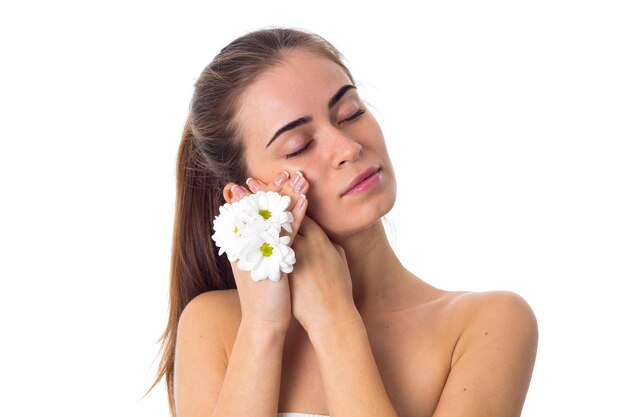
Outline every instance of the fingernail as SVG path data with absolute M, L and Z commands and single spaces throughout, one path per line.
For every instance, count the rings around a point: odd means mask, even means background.
M 260 182 L 253 178 L 248 178 L 246 181 L 246 183 L 250 189 L 253 193 L 259 190 L 260 186 Z
M 289 177 L 289 173 L 286 171 L 282 171 L 279 175 L 274 181 L 274 184 L 278 186 L 281 186 Z
M 233 192 L 234 197 L 238 199 L 243 197 L 245 194 L 243 188 L 237 185 L 234 185 L 231 189 L 232 194 Z
M 295 191 L 300 192 L 303 190 L 306 183 L 305 179 L 304 178 L 300 176 L 300 177 L 295 186 Z
M 296 174 L 292 177 L 290 181 L 290 185 L 295 186 L 295 185 L 297 182 L 303 175 L 300 171 L 296 171 Z
M 301 209 L 304 207 L 306 200 L 306 196 L 305 194 L 301 194 L 298 199 L 296 206 L 297 209 Z

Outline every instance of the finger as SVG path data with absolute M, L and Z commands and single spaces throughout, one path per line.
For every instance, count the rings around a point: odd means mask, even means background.
M 234 183 L 229 183 L 224 187 L 223 194 L 224 198 L 226 202 L 231 203 L 238 201 L 250 194 L 249 190 L 245 187 L 238 185 Z
M 283 195 L 289 196 L 292 200 L 292 207 L 294 206 L 297 198 L 302 194 L 307 194 L 309 183 L 301 172 L 297 171 L 291 176 L 287 171 L 283 171 L 274 178 L 274 180 L 267 184 L 255 178 L 247 178 L 246 183 L 252 192 L 254 193 L 260 190 L 277 192 Z
M 309 188 L 309 183 L 300 171 L 296 171 L 295 174 L 290 177 L 288 171 L 282 171 L 273 181 L 268 184 L 266 184 L 259 180 L 254 178 L 248 178 L 246 182 L 248 186 L 253 193 L 260 190 L 267 191 L 273 191 L 290 198 L 290 204 L 287 210 L 292 211 L 295 207 L 301 195 L 305 195 Z
M 283 188 L 283 189 L 287 188 L 288 191 L 294 194 L 306 194 L 309 187 L 309 183 L 306 179 L 301 171 L 296 171 L 291 177 L 289 181 Z
M 292 245 L 295 237 L 298 233 L 300 229 L 301 225 L 303 221 L 307 216 L 305 215 L 308 205 L 308 201 L 305 194 L 301 194 L 296 201 L 291 210 L 294 220 L 291 225 L 292 231 L 286 235 L 290 237 L 289 245 Z
M 246 180 L 246 183 L 253 194 L 260 190 L 265 188 L 267 186 L 261 181 L 251 177 Z
M 308 203 L 306 196 L 309 186 L 308 182 L 300 171 L 296 171 L 291 177 L 287 171 L 281 171 L 273 181 L 268 184 L 254 178 L 247 178 L 246 183 L 253 193 L 260 190 L 277 192 L 282 195 L 290 198 L 290 203 L 287 209 L 294 216 L 294 220 L 291 225 L 291 232 L 284 234 L 290 237 L 290 242 L 292 242 L 297 233 L 305 214 Z
M 306 197 L 306 193 L 308 190 L 309 184 L 300 171 L 296 171 L 295 175 L 292 175 L 290 181 L 283 185 L 280 192 L 281 194 L 289 196 L 291 199 L 291 204 L 289 208 L 294 218 L 292 225 L 292 230 L 288 235 L 291 237 L 290 242 L 292 242 L 299 231 L 302 223 L 305 217 L 306 210 L 308 206 L 308 200 Z
M 309 188 L 309 184 L 300 171 L 296 171 L 296 173 L 292 175 L 290 180 L 284 184 L 278 192 L 283 195 L 290 197 L 291 203 L 287 209 L 293 212 L 296 206 L 301 198 L 306 198 L 306 194 Z M 303 201 L 300 201 L 300 205 L 304 203 Z M 301 212 L 302 214 L 305 212 Z
M 287 171 L 283 171 L 275 177 L 273 181 L 267 184 L 255 178 L 247 178 L 246 183 L 252 192 L 254 193 L 260 190 L 269 191 L 274 191 L 279 192 L 283 185 L 283 184 L 287 182 L 289 178 L 289 174 Z

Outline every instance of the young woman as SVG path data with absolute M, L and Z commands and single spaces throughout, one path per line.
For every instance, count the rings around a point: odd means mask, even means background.
M 521 297 L 509 292 L 472 293 L 443 291 L 424 282 L 402 266 L 388 243 L 381 219 L 392 208 L 396 194 L 396 182 L 381 129 L 363 101 L 338 51 L 320 36 L 288 29 L 273 29 L 251 32 L 227 45 L 204 70 L 198 80 L 178 154 L 176 214 L 172 256 L 170 318 L 164 337 L 164 353 L 158 378 L 166 377 L 172 414 L 181 417 L 214 416 L 262 416 L 319 414 L 339 417 L 360 416 L 408 416 L 485 417 L 520 416 L 531 376 L 537 347 L 537 328 L 533 312 Z M 256 281 L 218 252 L 212 241 L 212 222 L 220 206 L 261 190 L 271 190 L 290 197 L 294 220 L 291 241 L 297 257 L 293 272 L 276 281 Z

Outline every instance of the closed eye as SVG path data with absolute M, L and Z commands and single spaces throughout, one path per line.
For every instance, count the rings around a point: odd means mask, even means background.
M 339 122 L 339 124 L 356 119 L 366 112 L 365 111 L 365 110 L 360 109 L 352 115 L 345 119 Z
M 285 158 L 287 159 L 295 157 L 303 153 L 309 149 L 313 142 L 313 140 L 308 141 L 303 147 L 297 150 L 296 151 L 286 155 Z M 358 109 L 354 114 L 343 120 L 338 123 L 340 124 L 354 120 L 358 118 L 366 112 L 362 109 Z
M 304 152 L 309 148 L 313 141 L 314 140 L 311 140 L 308 142 L 301 148 L 292 153 L 286 155 L 286 159 L 288 159 L 299 155 Z

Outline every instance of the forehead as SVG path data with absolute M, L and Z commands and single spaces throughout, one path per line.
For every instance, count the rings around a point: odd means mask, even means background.
M 329 59 L 314 53 L 299 51 L 294 51 L 286 54 L 286 58 L 277 65 L 264 73 L 244 91 L 239 102 L 237 117 L 237 121 L 245 136 L 256 136 L 261 133 L 264 137 L 292 120 L 321 111 L 327 111 L 328 100 L 340 87 L 351 82 L 343 68 Z

